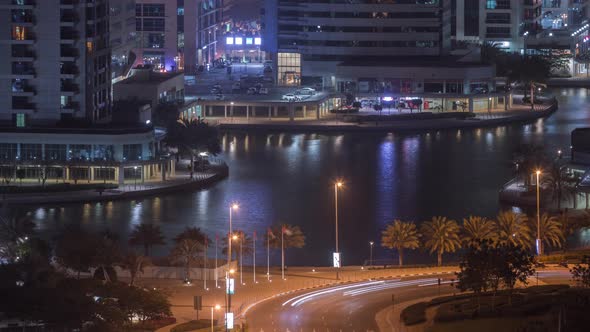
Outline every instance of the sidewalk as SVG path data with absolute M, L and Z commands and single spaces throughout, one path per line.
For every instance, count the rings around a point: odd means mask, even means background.
M 238 271 L 234 276 L 236 283 L 235 293 L 232 297 L 232 311 L 238 320 L 244 318 L 243 316 L 248 309 L 256 303 L 272 296 L 298 290 L 327 286 L 333 284 L 365 280 L 369 279 L 413 276 L 446 273 L 453 273 L 458 267 L 448 267 L 410 268 L 395 268 L 367 270 L 360 267 L 343 267 L 340 272 L 340 280 L 336 279 L 335 270 L 331 268 L 320 268 L 304 267 L 290 268 L 286 271 L 285 280 L 281 280 L 281 271 L 277 268 L 271 268 L 271 277 L 269 282 L 265 274 L 266 268 L 257 267 L 256 284 L 253 283 L 253 272 L 251 267 L 243 271 L 243 280 L 244 285 L 240 284 L 240 276 Z M 217 289 L 214 281 L 207 281 L 208 291 L 204 289 L 204 281 L 196 281 L 190 286 L 183 285 L 181 280 L 158 280 L 140 279 L 138 283 L 147 287 L 154 287 L 162 289 L 170 295 L 173 315 L 177 320 L 177 324 L 196 319 L 197 315 L 193 308 L 193 296 L 202 294 L 204 310 L 199 313 L 200 318 L 210 318 L 210 307 L 217 304 L 225 306 L 224 280 L 219 280 Z M 214 312 L 216 320 L 223 320 L 223 312 Z M 173 325 L 156 330 L 160 332 L 169 332 Z
M 259 117 L 255 118 L 207 118 L 218 125 L 223 129 L 232 130 L 255 130 L 294 131 L 321 131 L 344 132 L 352 131 L 357 132 L 402 131 L 411 131 L 476 128 L 505 125 L 517 122 L 526 122 L 549 116 L 557 110 L 557 104 L 551 105 L 535 105 L 535 111 L 531 111 L 530 105 L 516 105 L 507 112 L 481 112 L 475 113 L 475 117 L 466 119 L 452 118 L 418 119 L 398 119 L 386 121 L 344 122 L 342 117 L 333 116 L 319 120 L 311 118 L 297 118 L 291 121 L 287 118 L 275 118 L 271 119 Z
M 3 196 L 4 202 L 12 205 L 33 204 L 44 204 L 67 203 L 107 201 L 132 198 L 184 190 L 197 189 L 208 186 L 228 176 L 228 168 L 226 167 L 217 167 L 211 171 L 195 173 L 192 180 L 186 172 L 177 172 L 177 175 L 164 181 L 147 181 L 143 183 L 127 183 L 116 189 L 108 189 L 101 192 L 94 190 L 80 190 L 60 192 L 56 192 L 16 194 L 8 194 Z

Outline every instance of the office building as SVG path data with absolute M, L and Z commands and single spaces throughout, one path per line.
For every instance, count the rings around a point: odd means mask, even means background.
M 130 67 L 129 61 L 134 61 L 134 58 L 130 59 L 131 52 L 136 46 L 136 7 L 135 0 L 110 0 L 110 44 L 112 55 L 112 63 L 111 67 L 112 73 L 112 78 L 118 77 L 124 74 Z

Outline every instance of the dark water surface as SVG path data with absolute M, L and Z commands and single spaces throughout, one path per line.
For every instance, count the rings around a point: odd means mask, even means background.
M 168 240 L 188 225 L 202 227 L 212 238 L 227 231 L 229 203 L 235 201 L 240 203 L 240 209 L 234 216 L 234 228 L 259 233 L 258 262 L 265 262 L 261 236 L 270 224 L 282 222 L 301 226 L 307 237 L 306 248 L 288 252 L 288 263 L 292 265 L 330 265 L 334 242 L 334 211 L 333 182 L 340 178 L 346 183 L 339 196 L 340 218 L 340 243 L 344 264 L 358 264 L 369 257 L 369 240 L 375 241 L 375 258 L 388 258 L 393 253 L 379 247 L 380 232 L 386 224 L 396 218 L 421 222 L 436 214 L 459 219 L 471 214 L 493 217 L 499 209 L 498 190 L 512 175 L 510 160 L 515 148 L 524 143 L 544 144 L 550 151 L 561 149 L 568 151 L 570 144 L 570 132 L 577 127 L 590 125 L 588 89 L 560 89 L 554 91 L 560 103 L 560 110 L 550 118 L 532 123 L 485 129 L 440 131 L 412 134 L 357 134 L 335 135 L 311 134 L 250 134 L 230 133 L 223 136 L 224 158 L 230 166 L 230 178 L 207 190 L 196 192 L 185 192 L 135 201 L 39 207 L 29 209 L 41 232 L 49 237 L 67 223 L 79 223 L 88 229 L 98 231 L 108 228 L 126 238 L 134 226 L 142 222 L 152 222 L 161 226 Z M 405 262 L 410 264 L 424 261 L 426 254 L 414 253 Z M 163 247 L 156 251 L 164 255 L 169 248 Z M 590 239 L 590 233 L 578 235 Z M 278 255 L 273 255 L 273 261 L 278 262 Z

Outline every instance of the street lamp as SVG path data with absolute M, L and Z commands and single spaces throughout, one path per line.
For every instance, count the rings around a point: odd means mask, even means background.
M 134 190 L 138 189 L 137 188 L 137 168 L 139 167 L 135 166 L 134 167 Z
M 562 150 L 560 149 L 557 151 L 558 159 L 561 159 L 562 157 Z
M 538 170 L 535 172 L 536 176 L 536 184 L 537 188 L 536 193 L 537 223 L 537 235 L 536 244 L 537 254 L 539 257 L 542 253 L 542 245 L 540 237 L 540 183 L 540 178 L 541 172 L 542 171 Z
M 214 310 L 218 310 L 222 307 L 218 304 L 214 305 L 216 306 L 211 306 L 211 332 L 214 332 Z
M 339 279 L 339 269 L 341 265 L 341 259 L 339 249 L 339 243 L 338 220 L 338 189 L 342 187 L 343 185 L 342 181 L 338 181 L 334 184 L 335 202 L 335 244 L 334 263 L 334 267 L 336 267 L 336 279 Z
M 374 242 L 372 241 L 369 242 L 370 246 L 370 266 L 374 265 L 373 264 L 373 250 Z
M 226 282 L 229 283 L 230 281 L 230 276 L 235 272 L 231 267 L 231 260 L 232 238 L 232 211 L 238 209 L 239 205 L 236 203 L 232 203 L 229 208 L 229 222 L 228 245 L 228 261 L 227 265 L 228 273 L 226 277 Z M 226 290 L 227 296 L 226 316 L 230 312 L 231 308 L 231 293 Z M 226 329 L 227 331 L 227 326 Z

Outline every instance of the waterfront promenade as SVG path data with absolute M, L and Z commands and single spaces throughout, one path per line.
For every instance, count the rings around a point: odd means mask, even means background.
M 384 115 L 382 120 L 376 121 L 372 118 L 364 121 L 362 114 L 356 117 L 361 121 L 348 121 L 345 115 L 333 115 L 328 118 L 317 120 L 309 118 L 292 120 L 285 118 L 264 119 L 260 118 L 209 118 L 210 123 L 219 125 L 220 129 L 244 131 L 282 131 L 286 132 L 295 131 L 334 132 L 379 132 L 386 131 L 405 132 L 450 129 L 491 127 L 531 121 L 549 116 L 558 109 L 557 103 L 536 105 L 533 112 L 529 105 L 514 105 L 509 111 L 501 111 L 474 113 L 474 117 L 440 117 L 446 113 L 432 113 L 434 118 L 408 118 L 409 114 L 391 115 Z M 413 113 L 417 116 L 424 113 Z
M 227 177 L 229 173 L 229 169 L 227 165 L 223 163 L 222 164 L 213 166 L 208 170 L 201 172 L 195 172 L 192 180 L 186 171 L 177 171 L 175 175 L 165 181 L 149 181 L 134 183 L 127 183 L 114 189 L 109 189 L 99 190 L 95 189 L 87 190 L 75 190 L 58 192 L 21 193 L 9 194 L 2 195 L 2 200 L 5 204 L 14 205 L 43 204 L 82 203 L 108 201 L 124 199 L 130 199 L 147 196 L 169 193 L 186 190 L 196 190 L 205 188 Z

